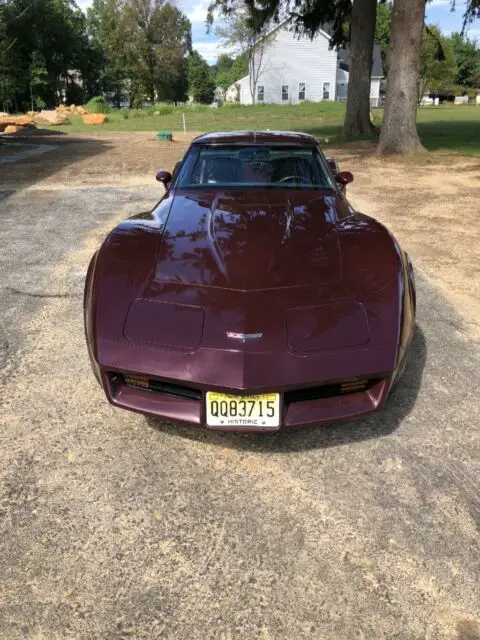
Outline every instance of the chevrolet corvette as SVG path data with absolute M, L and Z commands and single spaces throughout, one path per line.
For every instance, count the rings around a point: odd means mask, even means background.
M 216 132 L 196 138 L 173 172 L 159 171 L 156 178 L 166 187 L 164 195 L 153 209 L 124 221 L 109 234 L 91 260 L 86 277 L 84 303 L 86 341 L 92 368 L 110 404 L 170 421 L 215 429 L 259 432 L 276 431 L 352 418 L 381 409 L 403 370 L 415 327 L 416 294 L 412 264 L 391 233 L 380 222 L 355 210 L 347 200 L 346 187 L 353 179 L 352 173 L 340 171 L 334 159 L 327 158 L 313 137 L 296 132 Z

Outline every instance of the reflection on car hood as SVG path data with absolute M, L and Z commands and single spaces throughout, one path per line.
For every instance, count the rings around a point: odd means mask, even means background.
M 189 193 L 185 191 L 175 195 L 158 258 L 155 281 L 160 282 L 179 282 L 187 284 L 249 290 L 310 285 L 324 282 L 333 283 L 341 279 L 341 262 L 337 235 L 334 228 L 337 197 L 332 193 L 282 189 L 277 191 L 254 191 L 239 193 L 232 190 L 220 193 L 211 191 Z

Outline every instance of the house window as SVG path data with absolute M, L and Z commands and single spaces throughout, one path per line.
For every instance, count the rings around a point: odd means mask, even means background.
M 299 83 L 299 90 L 298 97 L 299 101 L 304 100 L 305 100 L 306 90 L 306 84 L 304 83 Z
M 328 82 L 324 82 L 323 85 L 323 100 L 329 100 L 330 98 L 330 83 Z
M 257 101 L 259 102 L 263 102 L 264 100 L 264 87 L 263 85 L 259 85 L 257 88 Z
M 289 99 L 289 89 L 288 85 L 283 85 L 282 88 L 282 101 L 288 101 Z

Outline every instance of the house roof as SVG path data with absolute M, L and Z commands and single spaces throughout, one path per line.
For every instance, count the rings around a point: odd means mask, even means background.
M 373 59 L 371 77 L 374 78 L 383 78 L 384 74 L 380 46 L 375 43 L 373 50 Z M 341 67 L 348 72 L 349 64 L 349 59 L 350 55 L 348 46 L 344 48 L 338 49 L 338 57 Z M 285 18 L 277 24 L 273 25 L 272 29 L 259 39 L 267 38 L 274 34 L 278 30 L 287 26 L 292 19 L 290 18 Z M 331 36 L 329 32 L 330 24 L 326 23 L 317 32 L 330 40 Z
M 270 30 L 258 39 L 268 38 L 274 34 L 274 33 L 282 28 L 286 27 L 289 23 L 293 21 L 291 17 L 287 17 L 280 21 L 278 24 L 274 24 Z M 326 39 L 330 40 L 331 37 L 327 30 L 325 25 L 322 25 L 322 28 L 318 28 L 317 35 L 323 35 Z
M 250 77 L 249 76 L 248 74 L 237 80 L 228 87 L 227 87 L 226 91 L 228 92 L 229 90 L 234 88 L 237 89 L 239 84 L 244 80 Z
M 384 77 L 383 67 L 382 63 L 381 54 L 381 50 L 379 45 L 375 44 L 373 51 L 373 62 L 372 66 L 371 77 L 376 78 L 380 78 Z M 338 50 L 338 58 L 341 66 L 344 70 L 348 71 L 349 65 L 350 53 L 348 47 Z

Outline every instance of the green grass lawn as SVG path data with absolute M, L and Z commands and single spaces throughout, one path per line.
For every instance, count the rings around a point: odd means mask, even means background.
M 154 115 L 154 108 L 142 110 L 109 110 L 107 124 L 97 127 L 84 125 L 80 117 L 73 115 L 71 125 L 64 130 L 73 132 L 104 131 L 155 131 L 162 130 L 181 131 L 183 127 L 182 114 L 186 116 L 187 130 L 198 132 L 221 130 L 238 130 L 261 129 L 302 131 L 327 140 L 329 144 L 341 144 L 341 131 L 345 110 L 345 104 L 338 102 L 324 102 L 322 103 L 305 103 L 296 106 L 288 105 L 264 105 L 250 106 L 230 105 L 215 109 L 207 107 L 163 107 L 164 115 Z M 472 106 L 421 107 L 418 113 L 418 128 L 423 144 L 431 151 L 455 152 L 470 155 L 480 155 L 480 107 Z M 375 120 L 379 126 L 383 114 L 381 110 L 374 110 Z

